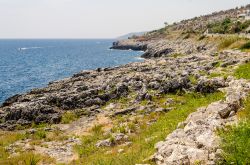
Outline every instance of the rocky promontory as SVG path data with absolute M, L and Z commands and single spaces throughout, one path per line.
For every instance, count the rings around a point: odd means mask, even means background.
M 146 51 L 147 49 L 147 43 L 136 41 L 138 40 L 131 39 L 129 40 L 122 40 L 114 42 L 111 48 L 112 49 L 127 50 L 142 51 Z

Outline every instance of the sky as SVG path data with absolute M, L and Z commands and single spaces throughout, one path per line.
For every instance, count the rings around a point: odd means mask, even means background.
M 132 32 L 149 31 L 163 27 L 165 22 L 171 23 L 201 15 L 208 14 L 215 11 L 223 10 L 237 7 L 250 3 L 250 0 L 0 0 L 0 38 L 113 38 Z

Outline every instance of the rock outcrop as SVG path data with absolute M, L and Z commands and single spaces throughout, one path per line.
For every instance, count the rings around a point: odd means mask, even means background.
M 228 78 L 227 82 L 228 87 L 223 89 L 226 93 L 226 99 L 211 104 L 206 107 L 200 108 L 195 112 L 189 115 L 185 122 L 181 124 L 185 128 L 179 128 L 169 135 L 168 136 L 165 141 L 156 144 L 157 153 L 153 156 L 158 165 L 164 165 L 168 164 L 175 165 L 184 164 L 186 165 L 198 163 L 203 164 L 215 165 L 217 161 L 221 158 L 221 151 L 219 147 L 219 138 L 215 132 L 217 129 L 222 128 L 230 123 L 235 122 L 237 119 L 235 115 L 242 105 L 242 102 L 250 90 L 250 83 L 243 80 L 235 80 L 232 78 Z
M 122 40 L 114 42 L 111 48 L 112 49 L 127 50 L 142 51 L 146 51 L 147 49 L 147 43 L 141 42 L 134 39 L 130 39 L 126 40 Z

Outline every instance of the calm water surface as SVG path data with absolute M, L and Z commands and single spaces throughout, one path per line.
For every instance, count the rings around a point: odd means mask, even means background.
M 111 50 L 109 48 L 112 44 L 113 40 L 0 40 L 0 103 L 4 101 L 7 98 L 18 93 L 23 93 L 33 88 L 46 86 L 49 82 L 71 76 L 73 74 L 83 70 L 95 69 L 101 67 L 110 67 L 125 64 L 132 62 L 141 61 L 140 56 L 142 52 L 129 51 Z

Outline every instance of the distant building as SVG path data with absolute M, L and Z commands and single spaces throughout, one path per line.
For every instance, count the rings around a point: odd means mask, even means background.
M 241 10 L 243 11 L 239 11 L 237 17 L 240 19 L 246 20 L 250 20 L 250 10 Z

